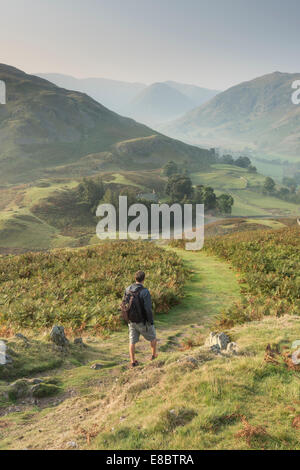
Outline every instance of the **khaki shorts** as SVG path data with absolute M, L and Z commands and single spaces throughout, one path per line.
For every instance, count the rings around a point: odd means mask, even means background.
M 151 342 L 156 339 L 156 334 L 155 327 L 149 323 L 143 324 L 145 323 L 131 323 L 131 322 L 128 324 L 129 328 L 129 336 L 130 344 L 135 344 L 139 342 L 140 336 L 141 334 L 146 340 Z

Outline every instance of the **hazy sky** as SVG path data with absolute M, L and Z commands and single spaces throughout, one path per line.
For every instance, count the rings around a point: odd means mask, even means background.
M 1 10 L 0 44 L 1 48 L 0 62 L 15 66 L 29 73 L 40 72 L 64 73 L 79 77 L 97 76 L 129 81 L 139 81 L 147 83 L 169 79 L 217 89 L 224 89 L 234 84 L 277 70 L 287 72 L 299 72 L 300 28 L 300 0 L 4 0 L 0 0 Z

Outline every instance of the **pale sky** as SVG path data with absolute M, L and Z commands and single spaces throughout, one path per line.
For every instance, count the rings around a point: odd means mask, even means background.
M 284 72 L 300 72 L 299 58 L 300 42 L 300 0 L 4 0 L 0 0 L 1 12 L 0 42 L 1 48 L 0 62 L 15 66 L 29 73 L 61 73 L 81 77 L 101 77 L 127 81 L 137 81 L 147 83 L 169 80 L 191 83 L 210 88 L 223 89 L 246 80 L 278 70 Z

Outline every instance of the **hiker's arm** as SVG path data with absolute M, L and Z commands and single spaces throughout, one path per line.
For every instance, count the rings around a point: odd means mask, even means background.
M 142 296 L 144 305 L 144 309 L 146 313 L 147 319 L 148 322 L 152 324 L 154 323 L 152 308 L 152 304 L 150 292 L 146 289 L 145 288 L 142 292 Z

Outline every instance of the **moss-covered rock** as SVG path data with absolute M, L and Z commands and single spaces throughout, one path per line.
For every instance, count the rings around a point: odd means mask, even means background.
M 50 396 L 54 395 L 60 391 L 60 389 L 57 385 L 44 383 L 34 385 L 31 389 L 31 393 L 33 397 L 37 398 L 41 398 Z
M 30 387 L 30 383 L 28 380 L 24 379 L 19 379 L 11 384 L 9 387 L 8 391 L 8 395 L 11 400 L 16 400 L 20 398 L 26 397 L 29 393 Z

